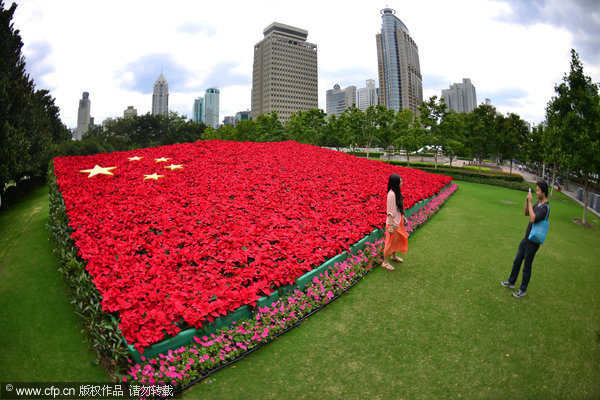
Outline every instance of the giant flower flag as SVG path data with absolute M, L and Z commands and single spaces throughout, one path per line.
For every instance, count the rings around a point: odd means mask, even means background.
M 128 342 L 141 349 L 179 331 L 182 323 L 198 327 L 243 305 L 251 304 L 279 286 L 291 283 L 298 277 L 351 246 L 375 228 L 384 225 L 387 178 L 392 172 L 403 176 L 406 209 L 423 199 L 434 195 L 450 182 L 451 178 L 355 157 L 338 152 L 293 142 L 275 143 L 249 143 L 204 141 L 200 142 L 89 156 L 59 157 L 54 160 L 55 173 L 64 202 L 75 245 L 102 297 L 103 310 L 119 313 L 121 331 Z

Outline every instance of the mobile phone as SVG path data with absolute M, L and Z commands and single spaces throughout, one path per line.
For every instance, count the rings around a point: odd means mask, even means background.
M 531 188 L 529 188 L 529 194 L 531 194 Z

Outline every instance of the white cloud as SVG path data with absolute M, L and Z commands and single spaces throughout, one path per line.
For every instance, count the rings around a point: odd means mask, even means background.
M 380 9 L 387 5 L 361 1 L 326 1 L 308 0 L 300 3 L 287 0 L 210 2 L 183 0 L 168 3 L 156 0 L 85 2 L 62 0 L 25 0 L 19 2 L 14 20 L 15 27 L 21 31 L 28 68 L 39 88 L 49 89 L 61 111 L 61 117 L 68 126 L 76 125 L 77 105 L 83 91 L 89 91 L 92 104 L 92 114 L 98 123 L 108 116 L 121 116 L 127 105 L 135 105 L 139 115 L 150 111 L 152 86 L 162 67 L 170 86 L 170 108 L 190 117 L 194 99 L 212 85 L 221 88 L 221 118 L 249 108 L 254 44 L 261 40 L 266 26 L 275 21 L 309 30 L 308 42 L 317 43 L 319 70 L 319 106 L 325 108 L 325 91 L 334 85 L 363 87 L 366 79 L 377 79 L 377 62 L 375 38 L 381 27 Z M 515 112 L 531 122 L 540 122 L 555 85 L 569 69 L 570 51 L 576 39 L 568 27 L 573 25 L 557 19 L 561 12 L 562 2 L 548 2 L 543 15 L 531 21 L 511 20 L 515 6 L 507 1 L 458 0 L 454 1 L 433 0 L 425 2 L 387 2 L 407 26 L 418 45 L 425 98 L 440 94 L 442 89 L 469 77 L 477 89 L 479 103 L 488 95 L 501 112 Z M 587 61 L 598 57 L 581 54 L 585 71 L 596 82 L 600 80 L 600 65 Z M 563 6 L 572 13 L 574 4 Z

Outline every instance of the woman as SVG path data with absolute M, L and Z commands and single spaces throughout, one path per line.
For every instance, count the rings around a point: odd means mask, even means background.
M 384 258 L 382 267 L 389 270 L 396 269 L 389 263 L 391 254 L 391 261 L 403 262 L 403 259 L 396 256 L 395 252 L 400 252 L 403 254 L 407 251 L 408 245 L 408 236 L 404 224 L 404 213 L 403 198 L 401 191 L 402 180 L 400 176 L 396 174 L 391 174 L 388 181 L 387 206 L 387 213 L 385 237 Z

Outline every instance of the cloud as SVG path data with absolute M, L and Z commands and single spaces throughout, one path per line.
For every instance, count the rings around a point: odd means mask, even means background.
M 240 86 L 252 86 L 252 78 L 250 74 L 251 70 L 247 72 L 240 72 L 241 68 L 239 62 L 220 62 L 222 63 L 215 64 L 207 75 L 201 78 L 202 85 L 204 89 L 209 87 Z
M 215 36 L 217 32 L 217 28 L 211 25 L 203 24 L 195 22 L 186 22 L 177 26 L 175 30 L 179 33 L 192 34 L 204 34 L 209 37 Z
M 498 16 L 498 20 L 528 26 L 541 23 L 551 25 L 568 30 L 573 36 L 575 50 L 579 52 L 582 58 L 594 63 L 600 62 L 600 39 L 600 8 L 597 0 L 573 0 L 569 1 L 559 0 L 533 0 L 529 1 L 515 0 L 493 0 L 505 2 L 510 7 L 510 11 L 502 13 Z
M 53 51 L 52 46 L 47 42 L 42 40 L 33 42 L 27 46 L 22 52 L 26 54 L 26 68 L 31 77 L 35 77 L 36 82 L 42 83 L 45 79 L 44 76 L 54 72 L 55 68 L 54 64 L 51 62 L 50 57 Z M 47 84 L 43 85 L 48 88 Z
M 188 88 L 189 78 L 192 74 L 188 68 L 176 61 L 173 55 L 164 53 L 158 54 L 148 54 L 128 64 L 117 72 L 116 79 L 120 81 L 120 87 L 123 89 L 138 92 L 144 94 L 151 94 L 153 91 L 153 86 L 162 71 L 169 85 L 169 91 L 172 92 L 182 91 Z

